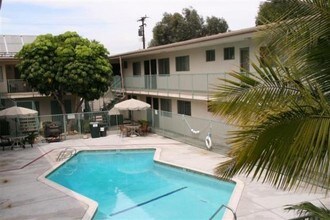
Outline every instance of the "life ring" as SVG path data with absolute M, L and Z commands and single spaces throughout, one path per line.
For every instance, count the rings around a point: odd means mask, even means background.
M 208 135 L 207 137 L 206 135 L 205 142 L 207 149 L 209 149 L 209 151 L 212 147 L 212 141 L 210 135 Z

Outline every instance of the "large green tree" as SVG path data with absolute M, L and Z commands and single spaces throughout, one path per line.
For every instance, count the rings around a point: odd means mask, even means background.
M 222 18 L 213 17 L 207 17 L 205 24 L 203 17 L 199 15 L 195 9 L 189 8 L 185 8 L 182 10 L 182 14 L 178 13 L 171 14 L 169 13 L 164 13 L 163 18 L 153 29 L 153 38 L 148 46 L 155 46 L 168 44 L 182 41 L 201 37 L 225 32 L 228 30 L 228 25 L 226 21 Z
M 207 36 L 226 32 L 228 29 L 228 25 L 226 21 L 222 18 L 218 18 L 214 16 L 211 16 L 206 18 L 206 24 L 204 27 L 204 34 L 207 35 Z
M 229 73 L 235 80 L 222 79 L 226 84 L 220 84 L 209 106 L 215 114 L 221 116 L 228 122 L 237 126 L 237 130 L 229 134 L 229 142 L 232 146 L 229 155 L 233 158 L 215 168 L 218 175 L 224 177 L 231 177 L 237 174 L 252 175 L 253 179 L 268 182 L 278 188 L 290 189 L 307 184 L 312 188 L 322 185 L 328 189 L 330 185 L 330 55 L 330 5 L 328 0 L 303 0 L 298 4 L 288 6 L 286 13 L 297 13 L 303 16 L 284 20 L 280 20 L 262 29 L 262 45 L 269 48 L 267 57 L 262 57 L 259 63 L 253 64 L 255 71 L 242 74 L 237 72 Z M 305 16 L 308 12 L 309 16 Z
M 64 96 L 67 94 L 75 95 L 81 99 L 74 108 L 76 113 L 82 105 L 83 101 L 87 101 L 97 99 L 107 91 L 112 79 L 112 69 L 107 57 L 109 53 L 103 45 L 95 41 L 91 41 L 80 36 L 75 32 L 67 32 L 56 36 L 49 34 L 38 36 L 33 43 L 25 45 L 17 55 L 20 61 L 18 66 L 22 79 L 28 82 L 30 86 L 42 94 L 53 96 L 58 102 L 61 107 L 62 113 L 66 114 L 64 106 Z
M 268 24 L 282 20 L 286 20 L 308 15 L 309 11 L 307 10 L 301 11 L 292 11 L 288 14 L 286 9 L 294 7 L 298 4 L 302 4 L 301 5 L 300 7 L 304 7 L 304 3 L 300 0 L 268 0 L 266 1 L 265 1 L 260 4 L 258 14 L 255 21 L 256 25 L 261 25 Z M 306 9 L 308 8 L 307 6 Z

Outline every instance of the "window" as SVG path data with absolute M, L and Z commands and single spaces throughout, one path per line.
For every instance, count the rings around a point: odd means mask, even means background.
M 139 62 L 133 62 L 133 75 L 141 75 L 141 63 Z
M 235 59 L 235 48 L 233 47 L 227 47 L 229 48 L 224 48 L 224 60 L 228 60 Z
M 3 71 L 2 70 L 2 66 L 0 66 L 0 82 L 3 82 L 4 80 Z
M 215 61 L 215 50 L 206 50 L 206 60 L 207 62 L 214 61 Z
M 171 100 L 169 99 L 160 99 L 161 108 L 161 112 L 162 116 L 170 117 L 172 116 L 171 111 L 172 113 L 171 106 Z
M 181 57 L 176 57 L 176 71 L 189 71 L 189 56 L 179 56 Z
M 169 58 L 165 58 L 163 59 L 159 59 L 158 62 L 158 73 L 161 74 L 168 74 L 170 73 L 169 66 Z
M 191 115 L 191 102 L 178 100 L 177 102 L 178 110 L 178 114 Z
M 128 63 L 129 62 L 125 61 L 123 63 L 123 68 L 126 69 L 128 68 Z
M 129 99 L 133 98 L 134 99 L 138 99 L 136 95 L 128 95 L 127 98 Z

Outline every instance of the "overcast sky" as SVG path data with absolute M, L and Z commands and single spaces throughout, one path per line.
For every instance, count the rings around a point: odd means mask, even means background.
M 207 16 L 223 17 L 227 22 L 230 30 L 236 30 L 255 26 L 255 18 L 257 14 L 260 0 L 2 0 L 2 6 L 0 12 L 0 31 L 1 35 L 12 34 L 24 35 L 22 34 L 35 35 L 50 33 L 55 35 L 63 33 L 66 31 L 75 31 L 82 36 L 87 38 L 96 40 L 105 45 L 111 55 L 141 49 L 143 48 L 141 37 L 138 37 L 138 29 L 142 22 L 137 22 L 138 19 L 146 15 L 146 42 L 148 43 L 152 38 L 152 28 L 162 19 L 164 12 L 173 13 L 177 12 L 181 13 L 183 8 L 193 7 L 205 20 Z

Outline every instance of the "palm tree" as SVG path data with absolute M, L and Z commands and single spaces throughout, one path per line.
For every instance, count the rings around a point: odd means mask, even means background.
M 268 58 L 261 57 L 256 64 L 252 64 L 255 71 L 244 74 L 236 72 L 230 73 L 234 80 L 223 79 L 216 92 L 209 106 L 213 113 L 223 118 L 226 122 L 236 125 L 237 129 L 229 134 L 228 142 L 232 147 L 229 153 L 232 159 L 219 165 L 215 170 L 216 174 L 224 178 L 229 178 L 237 174 L 252 175 L 253 179 L 271 183 L 274 187 L 289 190 L 295 187 L 306 185 L 316 188 L 315 182 L 326 187 L 330 186 L 330 45 L 330 2 L 326 0 L 302 0 L 302 4 L 293 5 L 287 13 L 300 13 L 308 16 L 277 22 L 260 28 L 262 44 L 267 46 Z

